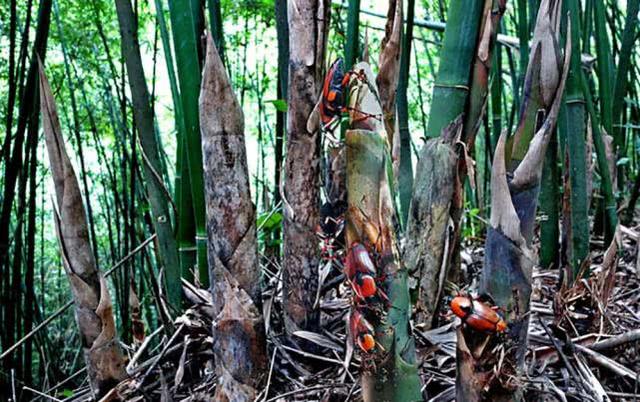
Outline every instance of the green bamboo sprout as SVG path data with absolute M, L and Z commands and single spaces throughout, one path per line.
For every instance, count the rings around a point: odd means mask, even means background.
M 359 242 L 366 245 L 376 256 L 378 276 L 383 279 L 380 286 L 389 298 L 389 302 L 380 301 L 376 307 L 363 312 L 366 318 L 374 325 L 377 345 L 375 351 L 362 357 L 363 364 L 362 385 L 364 401 L 412 402 L 422 400 L 420 379 L 418 375 L 414 341 L 412 337 L 409 323 L 411 312 L 407 271 L 400 258 L 397 240 L 394 230 L 396 218 L 392 185 L 393 179 L 389 144 L 383 125 L 374 119 L 361 120 L 359 112 L 351 112 L 351 129 L 346 132 L 348 205 L 346 235 L 348 244 Z M 365 70 L 368 83 L 359 82 L 352 90 L 350 97 L 350 105 L 353 109 L 374 115 L 380 114 L 382 109 L 379 103 L 373 75 L 367 64 L 361 63 L 356 66 L 356 71 Z
M 548 111 L 555 96 L 555 88 L 550 84 L 558 79 L 559 73 L 558 66 L 547 64 L 543 64 L 539 73 L 540 78 L 531 76 L 536 71 L 531 64 L 532 60 L 530 58 L 524 83 L 524 88 L 531 88 L 531 93 L 524 93 L 518 124 L 513 140 L 509 163 L 510 170 L 514 170 L 525 156 L 531 140 L 539 125 L 539 110 Z M 536 23 L 531 49 L 535 49 L 538 43 L 543 42 L 541 49 L 543 58 L 551 57 L 556 50 L 545 41 L 552 32 L 559 32 L 559 20 L 556 26 L 548 26 L 548 24 Z M 580 55 L 578 51 L 576 56 L 580 61 Z

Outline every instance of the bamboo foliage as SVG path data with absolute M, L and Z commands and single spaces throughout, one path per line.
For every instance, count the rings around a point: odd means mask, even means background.
M 358 242 L 367 246 L 376 256 L 378 275 L 382 282 L 381 289 L 390 298 L 388 302 L 381 301 L 377 307 L 365 310 L 366 319 L 374 325 L 378 346 L 374 352 L 363 357 L 362 389 L 364 401 L 422 401 L 420 380 L 418 376 L 414 342 L 409 325 L 411 313 L 407 271 L 400 258 L 397 236 L 394 229 L 397 220 L 393 194 L 393 179 L 389 144 L 382 124 L 371 118 L 363 120 L 361 112 L 376 116 L 382 111 L 369 66 L 363 62 L 354 68 L 365 71 L 368 83 L 359 82 L 352 90 L 350 95 L 351 117 L 351 129 L 346 132 L 348 209 L 346 219 L 346 236 L 348 245 Z
M 40 63 L 40 102 L 46 142 L 54 184 L 58 209 L 54 219 L 64 267 L 71 285 L 75 306 L 75 317 L 81 336 L 84 356 L 93 393 L 99 398 L 105 394 L 125 377 L 124 365 L 125 361 L 117 338 L 112 306 L 106 282 L 96 265 L 88 237 L 88 232 L 82 198 L 74 170 L 65 149 L 64 142 L 53 96 L 42 65 Z
M 261 290 L 257 249 L 255 208 L 251 199 L 244 138 L 244 124 L 242 111 L 229 82 L 223 63 L 213 44 L 213 38 L 209 34 L 200 98 L 200 117 L 203 142 L 204 170 L 207 212 L 208 250 L 214 309 L 216 316 L 213 329 L 216 370 L 218 377 L 215 400 L 255 401 L 266 365 L 266 344 L 263 319 L 259 308 L 261 304 Z

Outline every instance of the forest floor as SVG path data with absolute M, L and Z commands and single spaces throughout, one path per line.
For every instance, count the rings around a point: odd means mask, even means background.
M 640 225 L 631 228 L 621 227 L 618 247 L 605 247 L 602 240 L 592 240 L 591 273 L 571 289 L 561 289 L 559 269 L 534 269 L 526 377 L 516 383 L 526 391 L 526 400 L 537 401 L 608 400 L 631 401 L 640 400 Z M 264 294 L 264 307 L 269 345 L 269 372 L 256 401 L 361 401 L 359 376 L 360 356 L 348 339 L 345 326 L 350 304 L 350 290 L 344 285 L 338 260 L 326 260 L 321 272 L 321 291 L 317 300 L 322 311 L 321 328 L 318 332 L 298 332 L 295 336 L 306 340 L 307 351 L 282 338 L 282 308 L 277 294 L 281 268 L 273 263 L 264 267 L 270 279 Z M 118 394 L 126 400 L 209 401 L 214 392 L 216 377 L 213 371 L 210 298 L 205 290 L 190 287 L 188 293 L 195 304 L 176 321 L 172 336 L 166 336 L 159 343 L 159 332 L 149 336 L 131 357 L 128 368 L 131 378 L 120 385 L 105 401 Z M 449 313 L 448 304 L 453 292 L 443 296 L 438 328 L 427 330 L 423 324 L 414 324 L 419 366 L 428 401 L 452 401 L 455 396 L 456 327 L 461 323 Z M 471 280 L 470 291 L 476 288 L 477 277 L 483 263 L 483 238 L 466 243 L 461 255 L 462 273 Z M 69 400 L 82 400 L 88 396 L 89 389 L 78 389 Z

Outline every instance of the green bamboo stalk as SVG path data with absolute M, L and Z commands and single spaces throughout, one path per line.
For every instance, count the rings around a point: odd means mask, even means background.
M 582 27 L 583 26 L 584 28 L 582 31 L 582 50 L 585 54 L 590 52 L 590 40 L 592 32 L 593 12 L 594 4 L 593 6 L 594 0 L 585 0 L 585 7 Z
M 491 100 L 492 122 L 492 130 L 490 148 L 491 146 L 491 156 L 494 153 L 497 142 L 502 130 L 502 90 L 503 86 L 502 77 L 502 46 L 500 43 L 496 43 L 493 57 L 494 57 L 491 88 Z
M 122 52 L 125 59 L 134 109 L 134 117 L 140 136 L 140 144 L 144 162 L 144 178 L 147 184 L 147 192 L 152 215 L 153 228 L 158 236 L 160 265 L 166 270 L 166 285 L 168 300 L 173 307 L 179 308 L 182 295 L 177 247 L 170 216 L 170 200 L 165 188 L 160 159 L 160 150 L 156 139 L 154 125 L 154 117 L 142 63 L 136 29 L 137 25 L 133 10 L 127 0 L 116 0 L 116 6 L 120 27 L 122 46 Z
M 359 24 L 360 4 L 360 0 L 349 0 L 348 4 L 346 41 L 345 48 L 345 69 L 350 70 L 357 60 L 359 49 Z
M 604 0 L 593 0 L 594 6 L 595 41 L 597 58 L 598 85 L 600 100 L 600 112 L 602 124 L 606 132 L 613 134 L 612 116 L 613 104 L 613 81 L 614 77 L 613 70 L 613 62 L 606 21 Z
M 195 239 L 197 258 L 198 274 L 200 281 L 203 285 L 208 286 L 207 251 L 203 172 L 201 141 L 198 110 L 198 98 L 200 90 L 200 82 L 201 72 L 200 68 L 198 38 L 196 31 L 196 23 L 190 0 L 170 0 L 169 5 L 179 81 L 180 92 L 185 126 L 184 146 L 188 159 L 188 170 L 191 187 L 192 205 L 196 230 Z
M 517 0 L 516 6 L 517 22 L 517 33 L 519 41 L 520 66 L 517 85 L 517 93 L 520 89 L 524 84 L 524 80 L 529 60 L 529 24 L 527 16 L 527 0 Z
M 224 30 L 222 17 L 221 12 L 221 4 L 220 0 L 207 0 L 209 15 L 209 21 L 211 28 L 211 32 L 214 42 L 220 56 L 222 62 L 226 64 L 224 48 Z
M 188 160 L 185 150 L 184 140 L 186 131 L 181 97 L 178 87 L 178 80 L 176 76 L 173 54 L 170 43 L 168 28 L 165 20 L 163 0 L 155 0 L 156 15 L 160 31 L 174 109 L 174 116 L 177 145 L 176 171 L 174 183 L 175 193 L 174 197 L 177 209 L 175 218 L 176 226 L 176 237 L 182 277 L 189 281 L 193 281 L 193 271 L 197 264 L 195 237 L 195 225 L 192 204 L 191 190 L 188 167 Z
M 400 204 L 400 218 L 402 223 L 407 222 L 413 189 L 413 169 L 411 157 L 412 152 L 411 147 L 411 136 L 409 128 L 409 115 L 408 92 L 411 50 L 413 39 L 413 23 L 415 12 L 415 0 L 408 0 L 407 11 L 407 20 L 406 29 L 402 37 L 401 46 L 400 62 L 397 91 L 397 111 L 400 142 L 400 163 L 398 180 Z M 401 1 L 399 0 L 398 6 L 401 6 Z
M 430 138 L 437 137 L 441 134 L 442 130 L 459 115 L 464 112 L 469 90 L 470 73 L 473 59 L 475 55 L 477 39 L 484 1 L 480 0 L 471 0 L 467 1 L 453 0 L 449 6 L 448 14 L 442 49 L 440 53 L 440 65 L 434 88 L 427 133 Z M 416 176 L 421 173 L 416 172 Z
M 571 36 L 572 44 L 572 51 L 571 64 L 567 84 L 566 99 L 567 131 L 564 135 L 566 143 L 565 148 L 568 165 L 564 167 L 568 171 L 570 192 L 569 199 L 569 215 L 564 217 L 565 233 L 570 234 L 566 242 L 568 248 L 566 258 L 572 269 L 571 276 L 567 278 L 568 283 L 572 283 L 589 254 L 589 231 L 587 183 L 587 171 L 585 149 L 586 123 L 585 104 L 580 75 L 580 19 L 579 4 L 578 0 L 567 0 L 568 7 L 571 18 L 571 32 L 566 34 Z
M 597 157 L 598 168 L 601 180 L 601 190 L 604 200 L 605 226 L 605 244 L 610 244 L 616 231 L 617 223 L 618 225 L 617 207 L 613 192 L 612 180 L 608 165 L 608 159 L 604 144 L 599 117 L 595 109 L 593 98 L 589 88 L 588 83 L 583 71 L 581 71 L 580 77 L 586 102 L 586 108 L 592 123 L 592 129 L 593 141 Z
M 558 267 L 559 259 L 559 238 L 560 234 L 559 229 L 559 189 L 560 181 L 558 161 L 558 148 L 557 133 L 553 133 L 551 138 L 545 159 L 542 175 L 541 188 L 539 199 L 540 209 L 541 213 L 544 217 L 540 224 L 540 264 L 543 268 Z
M 628 85 L 629 71 L 632 65 L 631 61 L 634 47 L 636 43 L 637 18 L 640 10 L 640 0 L 628 0 L 626 20 L 621 42 L 620 51 L 618 58 L 618 68 L 616 72 L 612 106 L 612 121 L 614 125 L 613 133 L 616 149 L 619 150 L 624 147 L 625 140 L 623 128 L 620 125 L 622 121 L 624 98 L 629 91 Z M 620 179 L 618 182 L 620 186 L 624 186 L 624 182 Z
M 486 108 L 486 104 L 489 88 L 489 78 L 493 60 L 492 56 L 500 22 L 506 6 L 506 0 L 487 0 L 484 5 L 483 14 L 478 42 L 476 54 L 472 72 L 471 86 L 467 108 L 465 115 L 463 133 L 462 138 L 469 150 L 473 150 L 474 148 L 476 134 L 480 127 Z

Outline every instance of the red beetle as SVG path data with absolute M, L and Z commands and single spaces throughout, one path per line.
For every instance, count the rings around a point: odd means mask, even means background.
M 355 341 L 362 351 L 369 352 L 373 350 L 376 345 L 373 326 L 367 321 L 359 311 L 353 310 L 350 316 L 350 327 L 351 333 Z
M 329 126 L 340 114 L 344 110 L 346 99 L 344 92 L 345 88 L 349 82 L 352 73 L 344 74 L 344 61 L 339 57 L 331 66 L 325 77 L 323 86 L 322 97 L 320 104 L 320 115 L 322 123 L 325 127 Z
M 465 324 L 478 331 L 490 333 L 502 332 L 507 329 L 507 324 L 497 312 L 497 307 L 493 307 L 484 302 L 479 299 L 475 299 L 469 296 L 456 296 L 451 303 L 451 311 L 462 320 Z
M 378 289 L 375 281 L 376 273 L 376 268 L 365 246 L 355 241 L 351 246 L 347 254 L 345 262 L 345 275 L 351 283 L 354 291 L 359 298 L 366 298 L 375 295 Z

